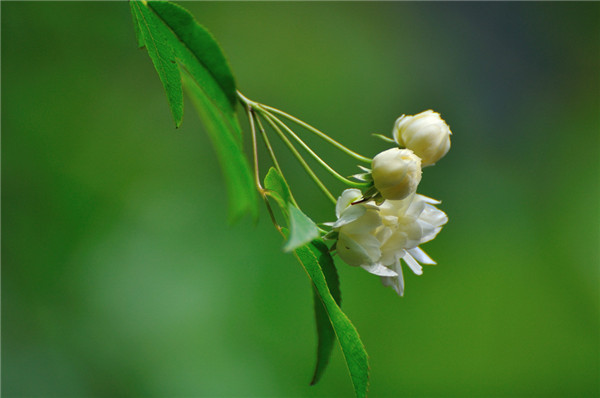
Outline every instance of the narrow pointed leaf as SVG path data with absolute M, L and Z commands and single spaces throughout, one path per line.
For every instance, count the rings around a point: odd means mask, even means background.
M 229 126 L 228 133 L 233 135 L 241 147 L 242 143 L 242 136 L 235 108 L 237 99 L 235 81 L 228 64 L 219 46 L 210 33 L 194 20 L 193 16 L 180 6 L 169 2 L 153 1 L 147 3 L 151 9 L 171 32 L 174 41 L 173 46 L 178 61 L 187 71 L 206 96 L 220 112 L 221 116 Z
M 319 381 L 329 362 L 329 360 L 335 341 L 335 333 L 332 326 L 323 303 L 319 296 L 319 292 L 314 287 L 313 292 L 315 315 L 318 336 L 317 361 L 313 377 L 310 384 L 313 385 Z M 316 256 L 325 278 L 331 294 L 338 306 L 341 306 L 341 295 L 339 287 L 339 278 L 334 263 L 327 246 L 320 240 L 314 240 L 311 245 L 311 249 Z
M 317 354 L 317 360 L 313 377 L 310 384 L 312 385 L 318 382 L 327 366 L 335 341 L 336 336 L 326 310 L 318 292 L 313 284 L 315 316 L 318 337 Z M 338 306 L 341 305 L 341 294 L 339 288 L 339 279 L 332 259 L 328 249 L 321 239 L 316 239 L 309 245 L 314 251 L 325 277 L 327 285 Z M 264 179 L 264 186 L 280 206 L 283 214 L 287 221 L 289 218 L 289 210 L 288 205 L 291 201 L 291 195 L 289 187 L 285 180 L 278 170 L 271 167 Z
M 349 370 L 357 398 L 366 397 L 368 382 L 368 361 L 366 351 L 357 331 L 341 309 L 341 295 L 339 287 L 339 279 L 327 245 L 319 237 L 309 243 L 295 249 L 294 254 L 303 266 L 313 283 L 315 304 L 315 314 L 318 336 L 317 361 L 311 384 L 318 382 L 328 363 L 337 336 Z M 272 191 L 276 196 L 284 214 L 288 215 L 291 225 L 292 213 L 296 208 L 288 203 L 287 209 L 280 204 L 282 197 L 291 198 L 289 187 L 279 172 L 272 167 L 265 178 L 265 188 Z M 291 237 L 292 232 L 286 229 L 282 230 L 286 236 Z
M 290 226 L 290 234 L 288 239 L 283 248 L 285 252 L 291 251 L 312 241 L 320 236 L 319 231 L 315 223 L 299 209 L 291 203 L 287 204 Z
M 199 87 L 194 83 L 188 75 L 184 74 L 185 87 L 203 122 L 217 154 L 225 179 L 229 196 L 229 212 L 230 222 L 235 221 L 248 211 L 257 217 L 257 208 L 251 172 L 243 154 L 232 134 L 223 134 L 229 127 L 221 116 L 218 110 Z
M 209 32 L 196 22 L 194 18 L 188 11 L 174 3 L 159 1 L 152 1 L 148 3 L 151 8 L 173 32 L 174 34 L 185 47 L 189 49 L 198 63 L 202 65 L 211 75 L 227 97 L 232 107 L 235 107 L 237 99 L 236 92 L 236 84 L 226 59 L 214 37 Z
M 368 375 L 369 371 L 367 354 L 357 331 L 346 315 L 342 311 L 333 297 L 328 287 L 327 281 L 318 260 L 317 254 L 321 252 L 312 245 L 307 245 L 296 249 L 295 254 L 298 259 L 308 274 L 317 292 L 337 337 L 349 371 L 355 392 L 357 398 L 366 398 L 368 387 Z
M 228 189 L 229 197 L 229 218 L 233 221 L 248 211 L 256 218 L 258 214 L 258 202 L 253 180 L 242 146 L 242 135 L 235 108 L 236 102 L 236 93 L 235 82 L 221 49 L 211 35 L 183 8 L 168 2 L 142 2 L 132 1 L 131 5 L 134 18 L 138 23 L 148 51 L 152 58 L 152 53 L 147 37 L 154 36 L 165 39 L 168 45 L 164 51 L 160 51 L 157 62 L 161 65 L 168 60 L 177 68 L 178 90 L 182 90 L 182 81 L 206 128 L 221 165 Z M 142 15 L 150 22 L 145 35 L 141 20 Z M 177 108 L 171 107 L 175 116 Z
M 181 124 L 183 113 L 183 95 L 179 68 L 176 62 L 174 50 L 169 35 L 171 34 L 157 16 L 141 3 L 133 0 L 130 5 L 138 23 L 140 33 L 146 48 L 166 92 L 168 102 L 177 128 Z

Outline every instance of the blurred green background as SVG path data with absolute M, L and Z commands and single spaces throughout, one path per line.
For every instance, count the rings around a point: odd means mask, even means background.
M 230 61 L 241 91 L 251 98 L 287 110 L 369 157 L 387 147 L 370 133 L 390 134 L 395 118 L 431 108 L 442 113 L 454 132 L 452 151 L 436 166 L 425 170 L 420 192 L 442 200 L 450 221 L 436 240 L 423 247 L 440 265 L 426 268 L 423 276 L 406 275 L 406 295 L 403 299 L 366 272 L 338 263 L 345 310 L 358 329 L 371 357 L 371 397 L 591 397 L 599 395 L 600 3 L 187 3 L 186 7 L 218 38 Z M 309 388 L 316 348 L 310 284 L 294 257 L 280 253 L 281 241 L 263 209 L 257 226 L 249 219 L 227 226 L 225 186 L 207 136 L 189 102 L 182 127 L 175 131 L 163 90 L 146 52 L 137 50 L 128 5 L 120 2 L 92 3 L 2 2 L 2 388 L 4 397 L 351 397 L 352 387 L 338 347 L 322 382 Z M 282 147 L 278 149 L 302 207 L 320 223 L 335 218 L 332 207 Z M 356 172 L 355 163 L 320 143 L 317 149 L 347 175 Z M 335 193 L 343 188 L 325 176 Z

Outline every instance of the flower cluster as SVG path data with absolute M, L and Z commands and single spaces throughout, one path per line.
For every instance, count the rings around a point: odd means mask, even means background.
M 395 123 L 393 133 L 394 139 L 400 148 L 392 148 L 378 154 L 373 160 L 370 178 L 373 182 L 370 195 L 357 189 L 346 189 L 337 201 L 336 209 L 337 221 L 329 224 L 337 234 L 336 251 L 340 258 L 349 265 L 361 267 L 371 273 L 380 276 L 384 286 L 392 286 L 401 297 L 405 291 L 401 260 L 417 275 L 422 275 L 422 264 L 436 264 L 419 246 L 433 239 L 448 220 L 446 214 L 434 206 L 441 202 L 416 193 L 417 187 L 421 179 L 421 166 L 432 165 L 447 153 L 450 147 L 450 130 L 439 114 L 429 110 L 413 116 L 401 116 Z

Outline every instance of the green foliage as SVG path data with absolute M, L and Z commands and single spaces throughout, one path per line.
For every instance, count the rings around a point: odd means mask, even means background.
M 143 48 L 145 44 L 144 41 L 143 35 L 141 31 L 141 27 L 140 27 L 137 13 L 136 9 L 137 7 L 132 3 L 134 2 L 130 2 L 131 13 L 132 15 L 134 27 L 136 38 L 137 43 L 139 48 Z
M 286 220 L 290 228 L 290 235 L 283 248 L 286 253 L 294 250 L 299 247 L 309 243 L 320 236 L 318 228 L 314 222 L 298 208 L 293 199 L 288 185 L 284 178 L 278 170 L 272 167 L 265 177 L 264 184 L 269 196 L 276 200 L 281 209 Z
M 283 248 L 284 252 L 289 252 L 299 247 L 309 243 L 320 236 L 319 231 L 315 223 L 299 209 L 289 201 L 287 205 L 290 227 L 290 236 Z
M 208 134 L 216 151 L 222 169 L 224 173 L 229 197 L 229 209 L 231 222 L 236 219 L 247 211 L 251 211 L 257 217 L 253 180 L 252 176 L 240 147 L 237 143 L 233 134 L 225 134 L 228 130 L 229 126 L 220 115 L 219 111 L 187 73 L 183 73 L 183 80 L 190 97 L 205 125 Z
M 215 40 L 185 9 L 168 2 L 143 2 L 131 1 L 131 7 L 137 32 L 141 32 L 143 42 L 138 39 L 139 44 L 144 44 L 152 60 L 167 93 L 168 101 L 177 127 L 181 122 L 183 114 L 182 81 L 206 128 L 218 157 L 228 187 L 230 220 L 236 220 L 248 211 L 257 218 L 258 210 L 257 198 L 250 169 L 243 153 L 241 128 L 235 112 L 236 96 L 235 81 L 223 54 Z
M 168 30 L 156 15 L 140 2 L 132 1 L 130 4 L 133 15 L 138 24 L 136 31 L 138 33 L 138 44 L 144 44 L 157 72 L 166 92 L 168 101 L 176 126 L 179 127 L 181 123 L 183 115 L 183 95 L 179 68 L 175 60 L 175 55 L 170 34 Z M 142 40 L 139 39 L 140 35 Z
M 376 278 L 336 261 L 344 296 L 343 306 L 368 348 L 373 374 L 368 396 L 461 398 L 504 397 L 600 397 L 600 166 L 600 97 L 600 39 L 600 2 L 473 3 L 403 2 L 181 2 L 202 24 L 223 23 L 228 37 L 216 36 L 230 58 L 238 50 L 240 63 L 233 70 L 240 86 L 263 97 L 281 98 L 259 88 L 283 85 L 289 89 L 285 102 L 319 124 L 336 114 L 335 136 L 372 155 L 391 146 L 367 133 L 378 131 L 390 136 L 392 119 L 402 113 L 434 108 L 448 114 L 457 140 L 441 167 L 426 168 L 425 192 L 445 198 L 444 208 L 456 217 L 447 230 L 425 250 L 441 263 L 418 277 L 411 275 L 408 296 L 399 299 Z M 261 247 L 272 226 L 262 220 L 256 228 L 249 223 L 223 229 L 223 206 L 196 183 L 226 185 L 218 170 L 213 176 L 194 169 L 203 157 L 217 160 L 203 127 L 174 137 L 172 125 L 162 135 L 151 131 L 157 122 L 139 89 L 151 85 L 155 94 L 165 95 L 150 58 L 137 48 L 128 4 L 117 2 L 45 1 L 2 1 L 2 197 L 4 234 L 2 238 L 2 397 L 354 397 L 338 345 L 318 386 L 309 387 L 317 341 L 311 323 L 296 337 L 287 332 L 301 322 L 288 313 L 302 311 L 302 321 L 312 323 L 312 305 L 296 296 L 313 292 L 305 275 L 287 275 L 301 285 L 286 295 L 264 291 L 281 285 L 282 268 L 273 273 L 270 264 L 300 268 L 279 251 Z M 349 175 L 354 164 L 333 149 L 325 159 Z M 315 199 L 306 215 L 332 213 L 331 203 Z M 198 116 L 188 96 L 182 128 Z M 303 172 L 280 153 L 283 170 Z M 165 98 L 160 98 L 164 118 L 173 120 Z M 310 188 L 290 186 L 301 205 L 300 190 Z M 132 107 L 147 113 L 136 122 Z M 531 43 L 540 43 L 540 52 L 531 53 Z M 508 33 L 528 21 L 518 35 Z M 371 101 L 351 101 L 358 93 Z M 359 77 L 370 71 L 378 71 L 368 80 Z M 458 16 L 465 17 L 459 30 L 455 25 Z M 246 140 L 250 137 L 238 111 Z
M 267 173 L 264 179 L 264 185 L 266 189 L 277 194 L 284 201 L 278 204 L 284 208 L 288 202 L 292 202 L 292 197 L 288 186 L 282 175 L 281 175 L 277 169 L 271 167 Z
M 228 187 L 230 218 L 235 219 L 248 211 L 257 216 L 257 200 L 251 173 L 243 153 L 241 129 L 235 111 L 237 96 L 234 78 L 220 48 L 214 39 L 185 9 L 168 2 L 130 2 L 139 47 L 145 46 L 164 86 L 176 126 L 180 125 L 183 115 L 183 85 L 202 119 L 217 155 Z M 290 229 L 282 232 L 288 237 L 283 250 L 292 251 L 303 266 L 313 283 L 315 298 L 315 313 L 318 335 L 317 363 L 311 384 L 317 383 L 325 370 L 337 336 L 348 367 L 357 397 L 366 397 L 368 378 L 367 354 L 355 328 L 340 308 L 341 298 L 337 273 L 327 246 L 320 238 L 319 230 L 314 222 L 299 209 L 283 176 L 272 167 L 265 178 L 266 194 L 277 202 Z
M 317 244 L 306 245 L 296 249 L 295 254 L 298 259 L 308 274 L 318 294 L 340 344 L 352 381 L 357 398 L 362 398 L 366 397 L 368 386 L 368 361 L 367 354 L 357 331 L 349 319 L 342 311 L 332 296 L 319 259 L 329 254 L 323 251 L 322 241 L 317 240 Z M 315 382 L 325 366 L 319 362 L 313 380 Z M 321 361 L 321 355 L 325 356 L 325 352 L 319 354 L 319 361 Z
M 195 21 L 193 16 L 183 8 L 173 3 L 160 1 L 147 2 L 150 7 L 172 31 L 179 40 L 190 52 L 197 61 L 212 77 L 227 97 L 232 107 L 235 107 L 237 99 L 236 92 L 236 84 L 226 59 L 220 47 L 212 35 L 205 29 Z M 194 66 L 194 62 L 185 62 L 184 67 Z
M 302 265 L 313 283 L 315 299 L 315 314 L 318 336 L 317 362 L 311 384 L 315 384 L 321 377 L 327 365 L 334 343 L 334 338 L 337 336 L 349 370 L 357 398 L 366 397 L 368 382 L 368 364 L 367 353 L 355 327 L 341 309 L 341 295 L 339 287 L 339 279 L 331 256 L 328 248 L 321 238 L 315 238 L 311 242 L 298 247 L 293 251 L 296 257 Z M 307 218 L 291 201 L 290 190 L 281 174 L 272 167 L 265 178 L 265 187 L 275 195 L 272 195 L 284 214 L 289 220 L 290 228 L 294 228 L 294 214 L 297 210 L 302 216 Z M 289 243 L 295 231 L 283 229 L 284 235 L 289 236 Z M 283 197 L 289 198 L 287 204 L 283 204 Z
M 319 296 L 319 293 L 314 286 L 313 292 L 315 315 L 318 337 L 317 362 L 312 380 L 310 384 L 313 385 L 318 382 L 327 366 L 335 341 L 335 334 L 325 308 Z M 311 249 L 316 256 L 325 278 L 331 294 L 337 304 L 341 309 L 341 294 L 339 286 L 339 278 L 332 258 L 326 245 L 320 240 L 314 240 L 311 245 Z

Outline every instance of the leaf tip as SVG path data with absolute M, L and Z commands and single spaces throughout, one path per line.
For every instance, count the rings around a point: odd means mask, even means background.
M 321 371 L 320 373 L 318 368 L 316 368 L 314 373 L 312 379 L 309 384 L 309 386 L 313 386 L 317 384 L 321 377 Z
M 288 240 L 282 247 L 282 251 L 285 253 L 289 253 L 293 251 L 299 247 Z

